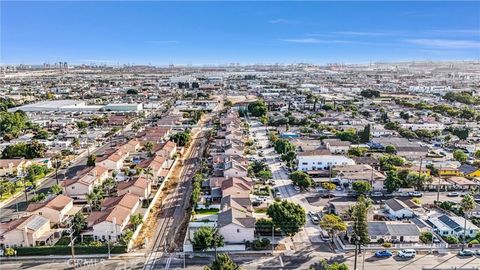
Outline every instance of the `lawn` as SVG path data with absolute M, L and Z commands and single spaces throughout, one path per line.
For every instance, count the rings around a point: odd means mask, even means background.
M 217 214 L 219 211 L 219 209 L 213 208 L 209 209 L 195 209 L 195 213 L 197 214 L 208 215 Z

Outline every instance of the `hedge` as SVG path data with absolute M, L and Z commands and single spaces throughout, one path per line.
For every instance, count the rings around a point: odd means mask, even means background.
M 27 256 L 50 255 L 71 255 L 71 246 L 40 246 L 38 247 L 20 247 L 14 248 L 17 252 L 17 256 Z M 108 254 L 108 246 L 91 247 L 89 246 L 75 246 L 75 255 L 92 254 Z M 111 254 L 126 253 L 127 251 L 127 247 L 122 245 L 123 246 L 111 245 Z

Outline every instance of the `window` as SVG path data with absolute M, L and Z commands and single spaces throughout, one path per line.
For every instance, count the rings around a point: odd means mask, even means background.
M 74 187 L 73 185 L 71 188 L 72 190 L 76 188 Z
M 240 233 L 240 229 L 237 229 L 237 233 Z

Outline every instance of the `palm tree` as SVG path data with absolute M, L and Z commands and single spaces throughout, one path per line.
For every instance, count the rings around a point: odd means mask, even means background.
M 116 186 L 116 181 L 112 178 L 107 178 L 103 184 L 102 185 L 103 191 L 109 195 L 110 195 L 112 191 Z
M 135 230 L 136 230 L 139 225 L 143 223 L 142 217 L 141 216 L 139 212 L 138 214 L 132 215 L 130 219 L 130 223 L 133 225 Z
M 88 204 L 90 204 L 93 209 L 98 210 L 100 209 L 100 205 L 102 200 L 103 200 L 103 191 L 101 188 L 95 187 L 93 191 L 91 193 L 87 194 L 87 200 Z
M 461 200 L 460 205 L 463 211 L 464 215 L 464 229 L 462 243 L 462 250 L 464 250 L 465 243 L 466 239 L 466 232 L 467 228 L 466 227 L 467 217 L 467 213 L 471 212 L 475 207 L 475 202 L 473 196 L 472 196 L 469 194 L 468 194 Z
M 147 182 L 151 183 L 150 182 L 150 177 L 153 177 L 153 169 L 150 167 L 146 167 L 148 168 L 145 168 L 143 172 L 147 177 Z
M 153 143 L 148 141 L 148 143 L 147 141 L 144 145 L 144 150 L 147 151 L 149 156 L 151 156 L 152 152 L 151 154 L 151 150 L 153 149 Z

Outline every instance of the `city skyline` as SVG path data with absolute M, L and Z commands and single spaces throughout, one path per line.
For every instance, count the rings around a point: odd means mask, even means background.
M 300 63 L 324 64 L 333 62 L 350 63 L 422 61 L 478 60 L 480 56 L 480 2 L 304 2 L 300 3 L 284 2 L 222 2 L 8 2 L 2 2 L 1 37 L 1 64 L 38 64 L 65 61 L 71 64 L 95 64 L 212 65 L 235 63 L 245 64 Z

